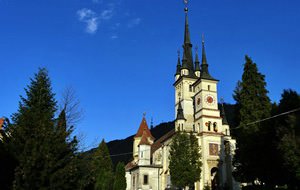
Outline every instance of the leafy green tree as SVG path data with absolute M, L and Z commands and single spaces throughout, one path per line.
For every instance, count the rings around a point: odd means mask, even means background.
M 184 132 L 177 132 L 173 138 L 172 137 L 172 142 L 170 146 L 170 157 L 169 155 L 170 162 L 169 166 L 170 170 L 170 174 L 172 179 L 172 184 L 178 187 L 183 188 L 187 186 L 192 187 L 196 181 L 200 180 L 201 167 L 202 163 L 200 159 L 201 159 L 200 148 L 196 137 L 192 133 L 188 134 Z
M 13 124 L 11 130 L 11 141 L 10 145 L 14 152 L 14 156 L 18 163 L 15 174 L 14 189 L 69 189 L 76 188 L 76 168 L 74 160 L 77 143 L 76 138 L 71 138 L 72 129 L 68 129 L 65 124 L 65 114 L 63 110 L 58 119 L 55 119 L 55 114 L 57 110 L 57 104 L 52 91 L 50 79 L 46 69 L 39 69 L 38 72 L 31 81 L 30 85 L 25 89 L 26 97 L 21 97 L 18 112 L 13 117 Z
M 248 56 L 245 56 L 245 60 L 244 69 L 242 77 L 242 81 L 239 82 L 235 91 L 234 98 L 236 102 L 238 110 L 237 123 L 239 127 L 235 134 L 237 139 L 237 148 L 234 160 L 234 164 L 236 169 L 234 173 L 237 179 L 244 182 L 253 182 L 257 179 L 261 180 L 264 175 L 264 170 L 265 164 L 261 158 L 265 157 L 264 151 L 265 143 L 261 135 L 261 128 L 267 125 L 266 123 L 252 123 L 268 117 L 271 115 L 271 104 L 266 87 L 265 76 L 258 71 L 257 66 Z
M 124 190 L 126 189 L 126 185 L 125 170 L 125 165 L 123 163 L 119 162 L 116 167 L 115 176 L 114 181 L 113 190 Z
M 95 182 L 94 189 L 97 190 L 108 190 L 112 189 L 113 176 L 112 167 L 112 162 L 111 160 L 109 151 L 107 146 L 104 140 L 103 139 L 93 156 L 93 173 L 95 177 Z

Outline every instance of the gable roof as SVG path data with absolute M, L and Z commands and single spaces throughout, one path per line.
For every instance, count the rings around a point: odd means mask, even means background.
M 156 141 L 155 142 L 151 147 L 151 155 L 162 146 L 162 143 L 172 137 L 175 133 L 175 129 L 173 129 L 167 133 L 160 138 Z
M 148 127 L 145 117 L 144 116 L 141 122 L 140 126 L 135 136 L 136 137 L 143 137 L 144 134 L 146 137 L 150 137 L 151 139 L 155 139 L 152 135 Z

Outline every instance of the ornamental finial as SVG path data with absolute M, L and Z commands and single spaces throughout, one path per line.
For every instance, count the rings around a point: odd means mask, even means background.
M 220 99 L 220 102 L 223 106 L 224 102 L 224 98 L 222 96 Z
M 204 38 L 204 33 L 202 33 L 202 43 L 203 45 L 205 41 Z
M 188 0 L 184 0 L 185 7 L 184 10 L 187 14 L 188 10 L 187 6 L 188 4 Z

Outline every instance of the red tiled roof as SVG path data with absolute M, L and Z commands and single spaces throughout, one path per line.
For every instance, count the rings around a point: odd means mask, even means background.
M 142 121 L 141 122 L 140 126 L 135 136 L 136 137 L 142 137 L 145 132 L 145 136 L 147 137 L 151 137 L 150 138 L 154 139 L 154 138 L 151 133 L 149 129 L 145 118 L 143 117 Z
M 5 120 L 4 118 L 0 118 L 0 129 L 2 129 L 3 124 Z
M 145 131 L 144 130 L 142 137 L 142 138 L 139 143 L 139 145 L 151 145 L 150 142 L 149 142 Z
M 136 165 L 137 164 L 132 161 L 130 161 L 130 162 L 126 164 L 125 169 L 127 171 L 136 166 Z
M 156 141 L 155 142 L 151 147 L 151 155 L 158 149 L 161 147 L 163 142 L 172 137 L 175 133 L 175 129 L 173 129 L 167 133 L 160 138 Z

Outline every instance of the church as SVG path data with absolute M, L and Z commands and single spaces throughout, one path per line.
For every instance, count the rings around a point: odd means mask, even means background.
M 185 11 L 185 21 L 183 51 L 182 59 L 179 54 L 175 74 L 175 81 L 173 85 L 175 89 L 175 102 L 174 106 L 175 110 L 175 128 L 158 139 L 154 139 L 148 127 L 145 117 L 143 117 L 140 125 L 135 136 L 134 135 L 132 161 L 126 165 L 126 174 L 127 190 L 163 190 L 172 188 L 172 177 L 169 170 L 169 157 L 170 145 L 172 142 L 172 138 L 178 130 L 188 133 L 192 132 L 197 137 L 199 145 L 201 149 L 201 156 L 202 166 L 200 176 L 200 181 L 195 182 L 195 190 L 202 190 L 205 186 L 209 186 L 211 190 L 218 189 L 239 189 L 239 183 L 234 180 L 232 176 L 232 159 L 235 149 L 236 141 L 230 136 L 230 129 L 225 114 L 223 105 L 219 111 L 218 104 L 218 97 L 217 86 L 219 81 L 210 74 L 206 54 L 204 41 L 202 38 L 202 51 L 201 64 L 196 50 L 195 55 L 195 60 L 193 57 L 192 46 L 188 21 L 188 10 L 186 6 Z

